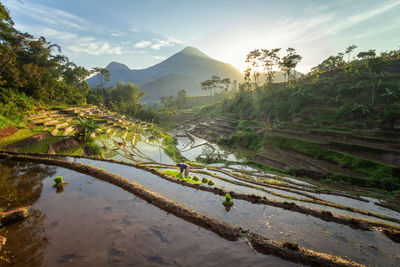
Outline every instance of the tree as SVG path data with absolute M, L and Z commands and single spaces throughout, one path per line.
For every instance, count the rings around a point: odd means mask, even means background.
M 250 93 L 251 88 L 250 83 L 251 68 L 250 67 L 248 68 L 244 71 L 244 79 L 246 83 L 247 87 L 247 89 Z
M 227 91 L 229 86 L 231 83 L 230 79 L 229 78 L 225 78 L 220 81 L 221 85 L 221 88 L 222 86 L 225 90 L 226 91 Z
M 236 80 L 233 80 L 232 87 L 232 91 L 235 92 L 238 90 L 238 84 Z
M 80 129 L 80 136 L 82 137 L 82 141 L 87 141 L 92 133 L 95 132 L 98 127 L 98 126 L 92 118 L 82 117 L 78 117 L 78 126 Z
M 294 71 L 296 67 L 299 62 L 301 61 L 302 57 L 296 53 L 295 49 L 293 48 L 288 48 L 286 51 L 287 53 L 281 60 L 279 63 L 280 68 L 287 73 L 287 81 L 289 81 L 290 75 L 290 73 L 293 68 Z
M 268 85 L 271 86 L 272 85 L 273 77 L 276 71 L 272 68 L 277 65 L 279 64 L 280 58 L 278 54 L 281 49 L 282 48 L 276 48 L 271 50 L 263 49 L 262 48 L 262 52 L 260 58 L 263 64 L 264 70 L 268 81 Z
M 180 90 L 177 95 L 177 99 L 176 100 L 177 104 L 177 108 L 180 109 L 182 109 L 186 107 L 187 102 L 187 98 L 186 91 L 184 90 Z
M 214 75 L 212 75 L 211 78 L 205 81 L 201 82 L 201 89 L 205 91 L 212 90 L 213 90 L 213 94 L 216 95 L 216 90 L 221 89 L 227 89 L 227 85 L 228 87 L 230 83 L 230 79 L 229 78 L 225 78 L 223 79 L 218 76 Z
M 355 45 L 351 45 L 347 47 L 345 53 L 346 54 L 348 55 L 348 62 L 350 62 L 350 57 L 351 53 L 358 47 Z
M 104 88 L 105 81 L 110 81 L 111 77 L 110 71 L 104 68 L 98 67 L 94 67 L 91 72 L 93 73 L 97 73 L 100 83 L 100 88 Z
M 253 72 L 254 82 L 256 89 L 258 86 L 258 78 L 260 75 L 260 74 L 257 70 L 257 69 L 259 66 L 259 61 L 261 54 L 260 50 L 258 49 L 256 49 L 248 53 L 247 57 L 245 62 L 251 64 Z
M 201 82 L 201 90 L 205 91 L 207 94 L 207 92 L 212 90 L 212 88 L 213 84 L 211 80 L 208 80 Z
M 357 54 L 357 57 L 361 59 L 366 59 L 373 58 L 377 55 L 376 54 L 375 50 L 369 49 L 371 50 L 361 52 Z

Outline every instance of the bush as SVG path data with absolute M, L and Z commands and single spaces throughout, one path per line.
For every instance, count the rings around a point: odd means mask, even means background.
M 203 177 L 202 179 L 202 183 L 208 183 L 208 179 Z
M 58 176 L 54 178 L 54 182 L 56 183 L 56 186 L 62 185 L 63 183 L 63 177 L 62 176 Z
M 209 180 L 208 183 L 208 185 L 213 186 L 215 183 L 211 180 Z
M 194 181 L 199 181 L 199 178 L 195 176 L 193 178 Z
M 229 193 L 225 195 L 225 201 L 227 204 L 231 204 L 232 202 L 232 198 Z

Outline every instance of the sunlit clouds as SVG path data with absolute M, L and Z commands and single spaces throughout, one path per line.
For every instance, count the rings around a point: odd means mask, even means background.
M 378 0 L 350 1 L 346 0 L 326 1 L 311 0 L 307 1 L 288 0 L 284 1 L 251 0 L 247 1 L 236 0 L 204 1 L 159 1 L 155 9 L 153 1 L 131 1 L 117 4 L 103 0 L 96 1 L 95 7 L 90 1 L 68 0 L 51 1 L 47 0 L 25 1 L 5 0 L 4 4 L 9 8 L 18 30 L 30 32 L 36 36 L 44 36 L 48 40 L 61 46 L 65 54 L 78 64 L 90 68 L 94 66 L 105 66 L 111 61 L 121 62 L 132 68 L 143 68 L 153 65 L 179 51 L 186 46 L 194 46 L 213 58 L 229 63 L 242 70 L 245 68 L 245 59 L 248 52 L 254 49 L 265 48 L 265 49 L 294 47 L 304 58 L 297 67 L 299 71 L 306 72 L 329 56 L 343 51 L 348 45 L 356 44 L 359 51 L 373 48 L 381 51 L 396 49 L 400 42 L 400 0 Z

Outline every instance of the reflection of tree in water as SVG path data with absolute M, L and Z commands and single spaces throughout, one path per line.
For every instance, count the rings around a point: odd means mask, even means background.
M 0 208 L 9 208 L 25 206 L 31 206 L 39 199 L 42 192 L 43 185 L 42 181 L 46 178 L 56 175 L 56 168 L 35 163 L 7 161 L 0 161 Z M 10 260 L 17 265 L 14 266 L 41 266 L 43 261 L 43 253 L 44 249 L 50 240 L 45 236 L 47 226 L 44 225 L 45 215 L 38 210 L 31 208 L 29 209 L 30 216 L 25 220 L 12 225 L 6 228 L 2 233 L 7 239 L 6 248 L 2 253 L 2 257 L 10 259 L 10 255 L 4 254 L 6 251 L 10 251 L 12 255 L 16 257 Z
M 2 252 L 2 256 L 9 259 L 14 264 L 13 266 L 43 266 L 44 250 L 50 241 L 46 235 L 46 227 L 44 223 L 46 216 L 38 210 L 30 209 L 30 216 L 22 222 L 14 224 L 8 227 L 5 236 L 7 239 L 6 247 Z M 8 251 L 12 254 L 4 254 Z
M 56 167 L 41 165 L 34 163 L 7 161 L 0 161 L 0 208 L 11 208 L 31 205 L 39 199 L 43 186 L 42 181 L 49 176 L 55 175 L 56 171 Z

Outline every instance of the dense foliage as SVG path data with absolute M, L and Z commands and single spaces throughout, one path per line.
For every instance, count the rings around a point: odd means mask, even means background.
M 14 24 L 7 9 L 0 2 L 0 128 L 10 124 L 18 123 L 22 117 L 21 113 L 28 111 L 33 108 L 33 103 L 38 104 L 52 105 L 73 104 L 86 104 L 85 97 L 89 90 L 89 86 L 84 80 L 89 76 L 90 72 L 83 68 L 77 66 L 61 54 L 61 50 L 59 46 L 46 41 L 44 37 L 36 38 L 29 34 L 20 32 L 14 28 Z
M 267 83 L 249 91 L 247 86 L 239 86 L 240 90 L 230 97 L 225 99 L 218 108 L 220 112 L 233 115 L 240 119 L 265 121 L 269 123 L 284 121 L 290 121 L 314 123 L 321 125 L 336 125 L 341 124 L 359 128 L 368 127 L 384 127 L 389 129 L 393 128 L 394 120 L 400 116 L 400 105 L 399 101 L 400 93 L 400 51 L 393 51 L 376 56 L 372 50 L 359 54 L 359 58 L 345 63 L 341 53 L 335 61 L 330 57 L 312 70 L 309 74 L 301 78 L 284 83 L 276 84 Z

